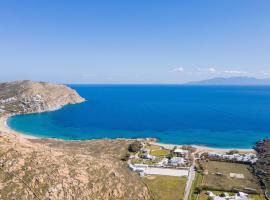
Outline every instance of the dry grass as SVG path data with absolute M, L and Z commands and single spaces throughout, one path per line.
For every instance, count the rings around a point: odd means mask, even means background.
M 23 143 L 14 141 L 6 142 L 8 138 L 0 137 L 0 160 L 1 164 L 0 171 L 0 200 L 21 199 L 19 200 L 46 199 L 58 200 L 87 199 L 103 200 L 120 199 L 149 199 L 148 191 L 138 175 L 129 170 L 126 163 L 121 160 L 122 156 L 126 154 L 129 141 L 121 140 L 104 140 L 82 141 L 43 140 L 33 140 Z
M 248 165 L 233 163 L 224 162 L 210 161 L 203 161 L 201 162 L 205 170 L 205 173 L 202 185 L 218 190 L 231 190 L 235 188 L 238 189 L 252 188 L 257 190 L 258 193 L 260 190 L 257 178 L 251 173 L 250 168 Z M 235 173 L 242 174 L 244 175 L 244 179 L 232 178 L 230 177 L 230 173 Z M 215 173 L 222 173 L 222 175 L 218 175 Z
M 145 182 L 152 193 L 154 197 L 155 200 L 180 200 L 183 198 L 186 184 L 186 178 L 182 177 L 161 176 L 150 176 L 144 178 L 144 182 Z

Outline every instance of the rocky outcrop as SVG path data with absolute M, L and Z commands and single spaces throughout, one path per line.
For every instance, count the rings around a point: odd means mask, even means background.
M 269 199 L 270 197 L 270 139 L 268 139 L 256 143 L 255 149 L 257 153 L 258 157 L 258 161 L 256 162 L 255 169 L 256 174 L 262 181 L 265 186 L 266 191 L 266 195 Z
M 24 113 L 41 112 L 55 110 L 69 104 L 74 104 L 82 102 L 86 100 L 80 96 L 76 91 L 64 85 L 60 85 L 42 82 L 35 82 L 26 80 L 24 81 L 18 81 L 0 84 L 0 109 L 9 113 Z

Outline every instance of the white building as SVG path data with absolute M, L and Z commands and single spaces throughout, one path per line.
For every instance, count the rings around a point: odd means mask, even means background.
M 188 151 L 187 150 L 179 149 L 175 149 L 174 152 L 175 153 L 179 156 L 184 156 L 188 154 Z
M 160 166 L 164 166 L 168 165 L 168 160 L 169 162 L 168 158 L 164 158 L 156 165 L 158 166 L 162 167 Z
M 252 163 L 252 164 L 256 162 L 257 160 L 257 159 L 256 155 L 252 153 L 246 154 L 234 154 L 230 155 L 230 154 L 213 153 L 210 153 L 212 152 L 208 153 L 208 155 L 210 158 L 218 158 L 228 160 L 234 160 L 239 162 Z
M 173 166 L 177 166 L 185 164 L 185 159 L 181 157 L 173 157 L 169 160 L 169 164 Z
M 151 160 L 155 160 L 156 158 L 156 157 L 147 153 L 143 154 L 142 158 Z
M 214 199 L 212 200 L 248 200 L 248 194 L 241 192 L 238 193 L 232 196 L 228 196 L 230 195 L 227 193 L 223 193 L 225 194 L 224 197 L 218 196 L 213 193 L 214 192 L 208 191 L 207 190 L 207 195 L 212 198 Z
M 0 100 L 0 104 L 5 104 L 13 102 L 17 100 L 17 98 L 15 97 L 10 97 L 12 98 L 2 99 Z
M 150 150 L 146 148 L 142 148 L 140 151 L 143 153 L 149 153 L 150 151 Z
M 136 164 L 132 165 L 134 164 L 129 164 L 129 168 L 133 171 L 138 172 L 144 172 L 147 167 L 148 169 L 148 165 L 144 164 Z

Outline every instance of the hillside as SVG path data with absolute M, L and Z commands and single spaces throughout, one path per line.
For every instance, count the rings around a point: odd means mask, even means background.
M 64 85 L 59 85 L 41 82 L 25 81 L 17 81 L 13 82 L 5 83 L 0 84 L 0 108 L 8 113 L 21 113 L 40 112 L 58 109 L 63 106 L 69 104 L 81 103 L 81 102 L 85 101 L 77 92 Z
M 255 149 L 257 151 L 259 160 L 258 161 L 255 166 L 256 172 L 256 173 L 263 181 L 267 190 L 268 197 L 270 197 L 270 139 L 265 140 L 260 142 L 257 142 Z
M 73 141 L 66 141 L 38 139 L 33 139 L 30 141 L 24 141 L 10 137 L 10 135 L 0 136 L 0 196 L 0 200 L 8 200 L 12 199 L 29 200 L 36 199 L 45 200 L 69 200 L 82 199 L 89 200 L 134 199 L 149 199 L 148 191 L 136 174 L 131 172 L 121 160 L 121 158 L 126 152 L 129 142 L 124 140 Z
M 79 141 L 68 141 L 52 139 L 28 139 L 5 126 L 5 120 L 11 114 L 39 112 L 54 110 L 68 104 L 82 103 L 85 100 L 75 91 L 63 85 L 59 85 L 28 81 L 18 81 L 14 82 L 0 84 L 0 194 L 0 200 L 7 200 L 15 199 L 26 200 L 80 200 L 108 200 L 119 199 L 142 200 L 149 199 L 149 192 L 147 188 L 135 173 L 131 172 L 128 168 L 126 162 L 121 160 L 126 154 L 130 140 L 101 140 Z

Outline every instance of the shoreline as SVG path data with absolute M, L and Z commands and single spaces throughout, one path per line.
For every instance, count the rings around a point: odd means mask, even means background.
M 18 137 L 26 139 L 41 139 L 38 137 L 33 136 L 18 132 L 10 128 L 7 123 L 8 118 L 12 116 L 10 115 L 5 115 L 0 117 L 0 132 L 2 135 L 2 132 L 6 134 L 11 134 L 11 135 L 16 137 L 16 138 Z
M 11 115 L 5 115 L 0 117 L 0 132 L 2 135 L 2 131 L 3 133 L 11 135 L 16 138 L 31 139 L 43 139 L 45 138 L 34 136 L 28 135 L 14 130 L 8 126 L 7 121 L 10 116 L 11 118 Z M 219 148 L 204 146 L 193 144 L 194 145 L 189 145 L 197 149 L 196 152 L 200 153 L 205 152 L 210 152 L 225 153 L 231 150 L 237 150 L 240 152 L 254 152 L 254 151 L 251 147 L 250 149 L 232 148 Z M 176 145 L 176 147 L 180 148 L 185 145 L 176 144 L 172 144 L 160 143 L 156 141 L 157 142 L 150 142 L 151 144 L 163 147 L 167 149 L 173 149 Z M 125 138 L 116 138 L 115 140 L 133 140 L 135 139 Z M 64 139 L 50 138 L 46 138 L 46 139 L 62 141 Z M 99 138 L 101 139 L 94 139 L 97 140 L 104 140 L 104 138 Z M 148 138 L 136 138 L 139 139 L 150 139 Z
M 232 150 L 236 150 L 242 153 L 254 152 L 254 151 L 251 147 L 250 149 L 234 148 L 218 148 L 205 146 L 193 144 L 194 145 L 186 145 L 172 144 L 168 144 L 156 142 L 152 142 L 151 144 L 166 148 L 167 149 L 173 149 L 175 147 L 180 148 L 184 146 L 191 146 L 195 148 L 196 148 L 195 154 L 196 153 L 210 152 L 221 153 L 227 153 L 227 152 Z

